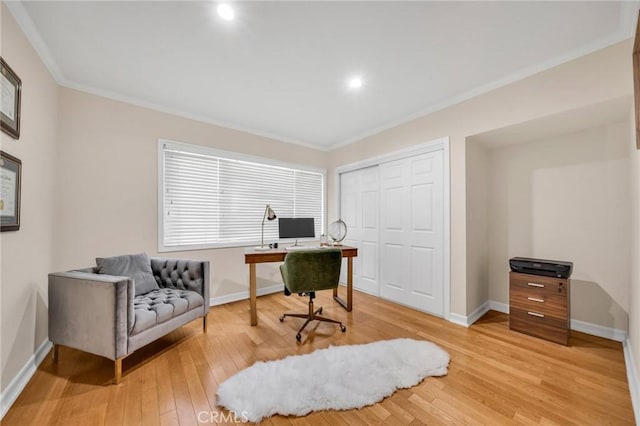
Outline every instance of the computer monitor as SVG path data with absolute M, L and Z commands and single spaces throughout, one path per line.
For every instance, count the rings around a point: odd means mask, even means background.
M 279 238 L 281 239 L 315 238 L 315 231 L 314 218 L 278 218 L 279 222 Z

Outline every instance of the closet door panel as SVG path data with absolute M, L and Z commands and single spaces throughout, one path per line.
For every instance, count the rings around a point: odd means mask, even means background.
M 348 228 L 347 237 L 343 243 L 358 248 L 358 256 L 353 259 L 353 278 L 354 288 L 371 294 L 378 295 L 378 273 L 379 269 L 378 258 L 378 216 L 379 212 L 378 185 L 378 166 L 367 168 L 340 174 L 340 216 L 345 222 Z M 343 260 L 341 275 L 341 282 L 346 282 L 346 260 Z
M 410 262 L 406 238 L 409 214 L 407 210 L 409 206 L 409 200 L 407 196 L 408 190 L 406 183 L 408 176 L 407 163 L 405 159 L 381 164 L 380 167 L 380 197 L 381 209 L 380 232 L 381 249 L 380 278 L 380 296 L 404 304 L 409 304 L 407 288 L 409 282 Z
M 381 211 L 380 229 L 381 255 L 381 296 L 400 303 L 440 316 L 444 314 L 443 250 L 444 246 L 443 187 L 443 154 L 441 150 L 430 153 L 411 157 L 380 165 Z

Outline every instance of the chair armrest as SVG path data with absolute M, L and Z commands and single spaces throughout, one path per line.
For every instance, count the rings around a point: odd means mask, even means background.
M 151 261 L 151 266 L 154 276 L 161 287 L 172 288 L 183 288 L 194 291 L 200 294 L 204 300 L 203 315 L 208 314 L 210 306 L 210 262 L 198 260 L 180 259 L 154 257 L 150 259 Z
M 49 338 L 53 343 L 68 346 L 115 360 L 121 358 L 127 354 L 128 335 L 135 319 L 133 306 L 135 290 L 134 282 L 131 278 L 72 271 L 49 274 L 48 287 L 49 311 Z

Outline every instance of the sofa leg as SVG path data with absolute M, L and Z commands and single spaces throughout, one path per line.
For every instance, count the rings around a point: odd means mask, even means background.
M 207 315 L 204 315 L 203 318 L 203 332 L 206 333 L 207 333 Z
M 122 358 L 115 360 L 115 366 L 114 364 L 115 370 L 115 385 L 120 384 L 122 375 Z
M 59 346 L 58 344 L 54 344 L 53 346 L 52 355 L 53 363 L 56 364 L 58 363 L 59 359 Z

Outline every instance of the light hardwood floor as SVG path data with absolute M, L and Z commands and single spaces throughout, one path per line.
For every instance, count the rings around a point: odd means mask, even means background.
M 259 326 L 249 327 L 249 302 L 245 301 L 211 308 L 207 335 L 202 334 L 200 321 L 193 322 L 135 353 L 124 361 L 123 381 L 119 386 L 110 385 L 114 365 L 108 360 L 64 347 L 60 348 L 60 362 L 56 367 L 48 356 L 14 405 L 2 421 L 2 425 L 190 425 L 198 423 L 198 412 L 217 413 L 216 394 L 217 385 L 233 374 L 259 360 L 279 359 L 288 355 L 305 353 L 332 345 L 355 344 L 400 337 L 430 340 L 450 352 L 451 361 L 448 375 L 440 378 L 428 378 L 418 386 L 397 392 L 380 403 L 360 410 L 318 412 L 302 418 L 272 417 L 265 424 L 310 424 L 327 425 L 350 424 L 464 424 L 621 425 L 634 423 L 621 344 L 572 331 L 569 348 L 510 331 L 506 314 L 490 312 L 468 329 L 429 315 L 354 291 L 354 312 L 348 313 L 331 300 L 329 292 L 322 292 L 315 303 L 324 306 L 326 316 L 343 320 L 349 329 L 343 335 L 335 325 L 325 323 L 308 327 L 312 332 L 303 332 L 303 345 L 296 344 L 295 336 L 299 321 L 292 317 L 279 323 L 278 316 L 285 311 L 306 311 L 306 299 L 275 294 L 258 298 Z

